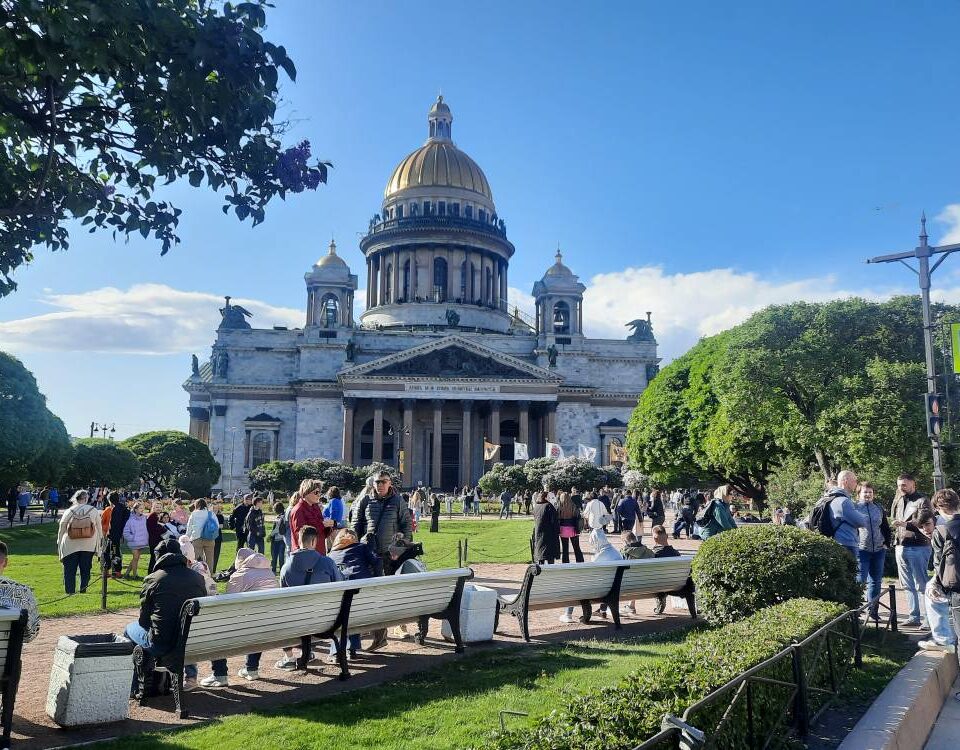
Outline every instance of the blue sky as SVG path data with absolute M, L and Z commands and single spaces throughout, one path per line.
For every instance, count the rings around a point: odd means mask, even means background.
M 921 209 L 928 211 L 932 240 L 960 241 L 959 136 L 960 5 L 954 2 L 656 3 L 506 3 L 421 5 L 277 0 L 265 36 L 286 46 L 299 71 L 297 83 L 285 86 L 281 111 L 292 123 L 289 141 L 309 137 L 316 155 L 334 162 L 328 186 L 272 206 L 266 223 L 255 229 L 221 213 L 219 196 L 183 185 L 169 188 L 167 196 L 184 209 L 180 245 L 163 259 L 151 242 L 75 232 L 68 253 L 39 252 L 33 265 L 16 274 L 21 289 L 0 302 L 0 347 L 23 358 L 72 434 L 85 434 L 91 420 L 115 422 L 120 436 L 155 427 L 186 427 L 186 396 L 179 385 L 189 373 L 189 353 L 207 357 L 217 319 L 216 298 L 226 294 L 254 302 L 255 324 L 293 323 L 304 302 L 303 275 L 335 236 L 341 253 L 363 280 L 358 237 L 380 205 L 383 187 L 394 165 L 426 137 L 426 112 L 440 89 L 454 111 L 453 139 L 483 167 L 516 250 L 509 284 L 525 294 L 549 265 L 559 242 L 567 262 L 588 286 L 585 314 L 588 334 L 626 336 L 623 324 L 650 309 L 665 358 L 771 302 L 861 294 L 878 297 L 915 289 L 906 268 L 864 266 L 864 257 L 913 246 Z M 950 260 L 935 279 L 943 295 L 960 300 L 960 266 Z

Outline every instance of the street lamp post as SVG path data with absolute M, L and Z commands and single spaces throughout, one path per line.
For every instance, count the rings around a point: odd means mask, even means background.
M 238 427 L 228 428 L 231 433 L 230 471 L 230 478 L 231 486 L 229 492 L 235 490 L 234 483 L 234 472 L 235 440 Z
M 921 231 L 919 237 L 919 244 L 914 250 L 871 258 L 866 263 L 881 263 L 900 262 L 918 275 L 922 310 L 927 387 L 927 394 L 936 394 L 936 371 L 930 298 L 931 276 L 944 260 L 951 254 L 960 250 L 960 243 L 956 244 L 937 246 L 928 245 L 925 212 L 921 217 Z M 933 474 L 934 488 L 937 490 L 945 488 L 945 482 L 942 465 L 942 447 L 938 434 L 931 434 L 930 438 L 933 458 Z M 910 258 L 914 258 L 918 261 L 916 269 L 906 261 Z M 931 267 L 930 258 L 935 255 L 941 256 Z
M 96 432 L 103 432 L 104 439 L 107 439 L 109 431 L 112 440 L 112 434 L 116 432 L 114 423 L 99 423 L 92 421 L 90 425 L 90 437 L 93 438 Z

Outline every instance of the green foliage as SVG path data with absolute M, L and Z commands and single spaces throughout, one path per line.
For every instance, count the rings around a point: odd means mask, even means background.
M 558 460 L 552 469 L 544 478 L 545 489 L 555 492 L 576 489 L 583 491 L 598 489 L 603 486 L 607 474 L 598 466 L 592 462 L 572 457 Z
M 806 517 L 819 498 L 823 496 L 825 488 L 822 475 L 814 463 L 791 457 L 786 460 L 769 475 L 767 488 L 769 501 L 773 507 L 786 507 L 798 518 Z
M 523 470 L 526 477 L 526 488 L 532 492 L 544 490 L 544 480 L 546 476 L 554 467 L 556 460 L 548 457 L 540 457 L 526 461 L 523 465 Z
M 631 469 L 623 472 L 622 477 L 623 486 L 629 490 L 641 490 L 650 487 L 650 479 L 643 473 L 635 469 Z
M 692 634 L 664 660 L 642 671 L 632 673 L 615 685 L 570 698 L 565 705 L 537 721 L 532 728 L 500 733 L 489 747 L 495 750 L 629 750 L 659 731 L 662 718 L 667 714 L 679 716 L 691 705 L 748 669 L 770 658 L 794 641 L 801 640 L 844 612 L 840 604 L 804 599 L 795 599 L 762 610 L 748 618 L 712 631 Z M 734 715 L 729 731 L 741 742 L 747 731 L 742 718 Z
M 33 376 L 18 359 L 0 351 L 0 487 L 4 488 L 25 480 L 41 483 L 51 483 L 57 481 L 69 463 L 72 450 L 67 433 L 61 420 L 50 412 Z
M 42 243 L 54 251 L 68 247 L 70 222 L 77 219 L 90 230 L 155 237 L 165 254 L 179 240 L 176 233 L 181 210 L 154 198 L 155 185 L 186 179 L 194 188 L 203 185 L 225 193 L 223 210 L 257 224 L 265 220 L 265 206 L 276 197 L 315 188 L 327 178 L 328 163 L 309 163 L 309 143 L 283 150 L 279 138 L 285 124 L 276 119 L 280 73 L 294 80 L 297 70 L 283 47 L 262 38 L 267 0 L 233 3 L 162 0 L 135 3 L 128 0 L 27 0 L 0 4 L 0 264 L 0 297 L 16 288 L 10 273 L 32 258 L 32 247 Z
M 257 491 L 271 491 L 289 494 L 296 490 L 304 479 L 310 478 L 322 480 L 328 485 L 335 485 L 343 492 L 350 491 L 356 493 L 363 488 L 367 476 L 381 468 L 390 471 L 391 475 L 395 475 L 395 471 L 385 464 L 373 464 L 363 467 L 357 467 L 322 458 L 313 458 L 300 461 L 274 461 L 262 464 L 249 472 L 250 487 Z
M 265 492 L 270 491 L 290 494 L 300 485 L 294 461 L 272 461 L 260 465 L 252 469 L 249 473 L 249 483 L 252 490 Z
M 67 484 L 78 487 L 101 486 L 115 488 L 127 487 L 137 481 L 140 469 L 139 461 L 131 450 L 113 441 L 99 438 L 86 438 L 77 441 L 74 447 L 73 460 L 65 478 Z
M 526 489 L 528 481 L 523 466 L 519 465 L 508 465 L 498 462 L 486 473 L 480 479 L 478 483 L 483 494 L 487 496 L 493 496 L 498 495 L 505 491 L 509 491 L 515 494 Z
M 612 465 L 600 467 L 604 477 L 601 486 L 606 486 L 612 489 L 617 489 L 623 487 L 624 483 L 623 475 L 620 468 Z
M 175 431 L 153 431 L 139 434 L 122 441 L 119 445 L 130 450 L 140 462 L 140 477 L 165 492 L 175 489 L 183 489 L 192 494 L 187 485 L 195 490 L 206 489 L 202 494 L 207 494 L 220 475 L 220 467 L 205 444 L 183 432 Z
M 733 622 L 771 605 L 792 599 L 805 598 L 839 602 L 852 609 L 860 604 L 863 589 L 856 579 L 857 563 L 849 553 L 833 540 L 797 527 L 768 524 L 742 526 L 710 538 L 699 549 L 693 561 L 692 575 L 697 588 L 697 599 L 701 613 L 712 624 Z

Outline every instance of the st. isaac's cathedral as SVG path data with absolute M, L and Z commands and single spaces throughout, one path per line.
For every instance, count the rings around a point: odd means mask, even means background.
M 387 182 L 382 205 L 359 244 L 365 259 L 365 310 L 356 321 L 353 312 L 358 280 L 333 244 L 305 275 L 306 302 L 303 328 L 252 328 L 247 310 L 226 301 L 209 362 L 195 364 L 184 388 L 189 394 L 190 434 L 208 443 L 222 469 L 221 490 L 247 487 L 248 470 L 269 460 L 320 457 L 362 465 L 378 460 L 400 468 L 405 486 L 423 485 L 447 489 L 474 483 L 492 462 L 484 460 L 484 443 L 501 446 L 495 460 L 510 462 L 526 445 L 529 458 L 545 455 L 547 442 L 559 444 L 569 456 L 580 450 L 601 464 L 616 459 L 637 399 L 657 370 L 657 346 L 648 317 L 624 322 L 634 330 L 625 340 L 587 338 L 582 330 L 584 286 L 558 253 L 532 289 L 536 309 L 527 315 L 507 303 L 509 263 L 515 251 L 494 203 L 491 187 L 479 165 L 452 142 L 452 111 L 440 96 L 428 113 L 428 140 L 398 163 Z

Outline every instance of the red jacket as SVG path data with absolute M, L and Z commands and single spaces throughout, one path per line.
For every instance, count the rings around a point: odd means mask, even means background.
M 326 555 L 326 546 L 325 541 L 331 530 L 324 526 L 324 519 L 321 505 L 319 503 L 312 505 L 302 500 L 297 502 L 290 514 L 291 552 L 300 549 L 299 538 L 299 530 L 305 526 L 312 526 L 318 530 L 318 536 L 315 548 L 321 555 Z

